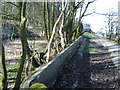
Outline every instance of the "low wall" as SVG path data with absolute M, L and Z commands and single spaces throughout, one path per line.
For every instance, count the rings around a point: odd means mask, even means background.
M 63 51 L 51 61 L 48 63 L 42 66 L 41 66 L 34 71 L 34 72 L 23 80 L 21 85 L 20 88 L 29 88 L 29 86 L 35 83 L 43 83 L 48 87 L 52 87 L 52 86 L 56 79 L 58 75 L 61 71 L 64 64 L 71 58 L 74 53 L 81 45 L 84 46 L 82 42 L 84 41 L 85 43 L 85 39 L 83 37 L 79 37 L 78 39 Z M 83 48 L 84 50 L 84 47 L 82 47 L 81 50 L 81 52 Z

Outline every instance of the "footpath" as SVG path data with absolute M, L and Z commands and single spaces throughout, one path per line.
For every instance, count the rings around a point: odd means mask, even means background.
M 93 41 L 104 46 L 104 47 L 108 48 L 108 52 L 109 52 L 112 60 L 116 67 L 117 65 L 118 68 L 119 73 L 120 71 L 120 44 L 116 44 L 115 42 L 105 39 L 96 39 L 98 40 L 93 39 L 92 41 Z
M 120 71 L 119 66 L 120 68 L 120 60 L 119 56 L 120 50 L 120 45 L 116 44 L 105 39 L 93 39 L 87 38 L 86 47 L 83 54 L 83 58 L 81 59 L 79 54 L 79 50 L 76 52 L 68 62 L 66 65 L 65 64 L 61 73 L 58 77 L 53 87 L 54 88 L 95 88 L 100 88 L 109 90 L 114 88 L 115 90 L 119 90 L 120 86 L 120 79 L 118 70 L 119 71 Z

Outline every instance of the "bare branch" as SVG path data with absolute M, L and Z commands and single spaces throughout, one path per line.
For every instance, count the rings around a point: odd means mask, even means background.
M 90 13 L 89 13 L 83 16 L 86 16 L 96 13 L 94 12 Z
M 93 3 L 95 0 L 88 2 L 82 15 L 81 18 L 83 17 L 88 8 L 89 4 Z
M 13 5 L 17 7 L 20 7 L 14 3 L 10 2 L 6 2 Z
M 83 1 L 79 2 L 78 3 L 75 7 L 75 9 L 79 7 L 79 6 L 82 2 Z

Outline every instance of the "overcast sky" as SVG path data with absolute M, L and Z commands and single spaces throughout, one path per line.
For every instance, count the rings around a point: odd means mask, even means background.
M 116 11 L 117 13 L 118 9 L 118 3 L 120 0 L 98 0 L 93 3 L 91 4 L 90 5 L 88 9 L 89 13 L 90 12 L 94 11 L 98 13 L 108 13 L 110 11 Z M 105 29 L 105 20 L 106 20 L 105 16 L 101 15 L 93 14 L 94 15 L 87 16 L 83 18 L 83 22 L 86 23 L 90 24 L 93 31 L 97 32 L 101 30 L 102 27 L 104 29 L 101 31 L 105 32 L 104 27 Z

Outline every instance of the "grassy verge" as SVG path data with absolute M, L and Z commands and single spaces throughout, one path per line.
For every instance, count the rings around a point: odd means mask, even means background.
M 85 33 L 82 35 L 90 38 L 93 39 L 100 39 L 101 37 L 100 36 L 89 33 Z
M 98 52 L 98 48 L 92 44 L 90 44 L 89 49 L 89 53 L 92 54 L 97 53 Z
M 16 78 L 17 72 L 19 67 L 19 63 L 14 63 L 16 64 L 7 64 L 8 72 L 7 71 L 8 76 L 8 80 L 10 80 L 14 78 Z
M 89 46 L 89 53 L 92 54 L 97 53 L 99 50 L 99 48 L 92 43 L 90 43 Z M 100 39 L 101 37 L 100 36 L 89 33 L 84 33 L 83 36 L 88 37 L 92 39 Z

